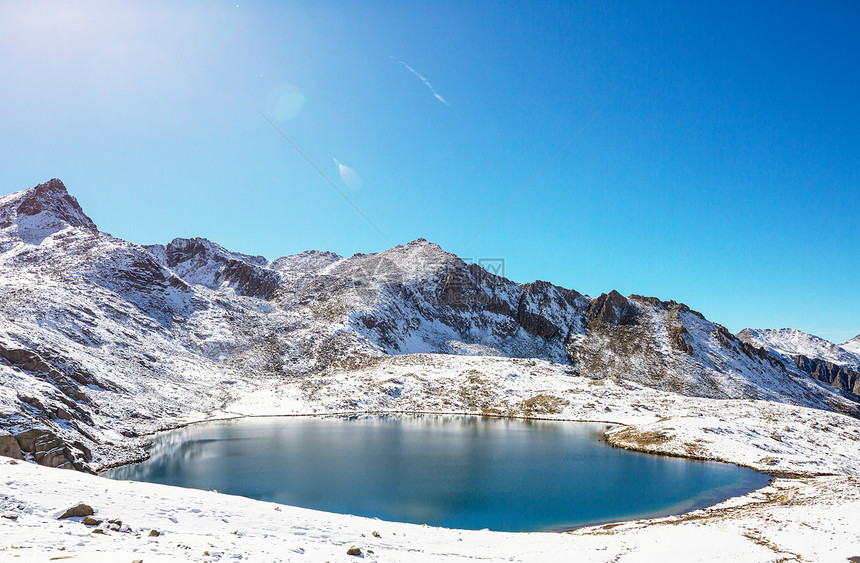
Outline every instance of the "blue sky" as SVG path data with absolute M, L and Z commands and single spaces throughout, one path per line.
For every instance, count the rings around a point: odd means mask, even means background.
M 59 176 L 102 230 L 138 243 L 166 242 L 177 236 L 204 236 L 234 250 L 274 257 L 313 248 L 345 254 L 378 251 L 422 236 L 465 258 L 504 258 L 507 277 L 522 282 L 543 279 L 593 295 L 613 289 L 682 301 L 731 329 L 794 327 L 839 342 L 860 333 L 860 64 L 860 10 L 855 3 L 747 2 L 235 2 L 0 3 L 0 192 L 7 194 Z

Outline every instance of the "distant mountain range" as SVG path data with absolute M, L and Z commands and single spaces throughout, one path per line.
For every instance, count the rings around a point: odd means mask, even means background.
M 860 336 L 840 345 L 794 330 L 742 330 L 737 336 L 681 303 L 637 295 L 623 296 L 612 290 L 595 298 L 542 281 L 522 285 L 488 272 L 422 239 L 375 254 L 357 254 L 349 258 L 315 250 L 273 260 L 232 252 L 207 239 L 176 239 L 166 245 L 139 245 L 101 233 L 57 178 L 38 186 L 0 198 L 0 431 L 0 449 L 19 447 L 45 465 L 85 467 L 94 449 L 107 453 L 134 432 L 125 423 L 134 420 L 137 428 L 168 426 L 173 416 L 222 408 L 261 378 L 324 377 L 329 370 L 363 367 L 384 356 L 427 353 L 535 358 L 565 364 L 573 376 L 626 380 L 685 395 L 729 399 L 764 399 L 857 415 L 860 411 Z
M 856 396 L 860 395 L 860 336 L 838 345 L 818 337 L 793 329 L 768 330 L 764 329 L 745 329 L 738 333 L 738 338 L 755 346 L 767 349 L 771 354 L 781 357 L 785 363 L 793 363 L 802 370 L 819 380 L 841 389 L 847 390 Z

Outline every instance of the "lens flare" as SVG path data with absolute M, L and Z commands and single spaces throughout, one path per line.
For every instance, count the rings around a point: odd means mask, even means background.
M 338 167 L 339 174 L 345 185 L 354 190 L 360 190 L 362 187 L 362 182 L 361 178 L 357 172 L 348 166 L 341 164 L 336 158 L 332 158 Z
M 306 101 L 306 97 L 301 92 L 298 88 L 290 84 L 282 84 L 273 89 L 269 95 L 267 101 L 267 106 L 269 113 L 277 120 L 282 122 L 290 120 L 300 113 Z

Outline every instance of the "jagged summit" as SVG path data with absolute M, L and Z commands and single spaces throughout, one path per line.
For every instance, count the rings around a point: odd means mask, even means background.
M 17 192 L 0 198 L 0 228 L 18 226 L 22 234 L 30 233 L 36 235 L 54 232 L 67 226 L 84 228 L 93 231 L 97 230 L 95 223 L 86 215 L 75 198 L 69 194 L 64 184 L 56 178 L 29 189 Z

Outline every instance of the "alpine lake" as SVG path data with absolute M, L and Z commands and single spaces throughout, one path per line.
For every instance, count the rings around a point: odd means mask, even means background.
M 766 485 L 770 477 L 736 465 L 638 453 L 613 447 L 602 440 L 607 424 L 526 420 L 444 415 L 363 415 L 357 416 L 252 418 L 198 424 L 154 435 L 148 461 L 107 470 L 102 475 L 113 479 L 141 481 L 208 490 L 318 510 L 442 527 L 526 532 L 564 530 L 587 525 L 681 513 L 712 505 L 726 498 L 741 495 Z

